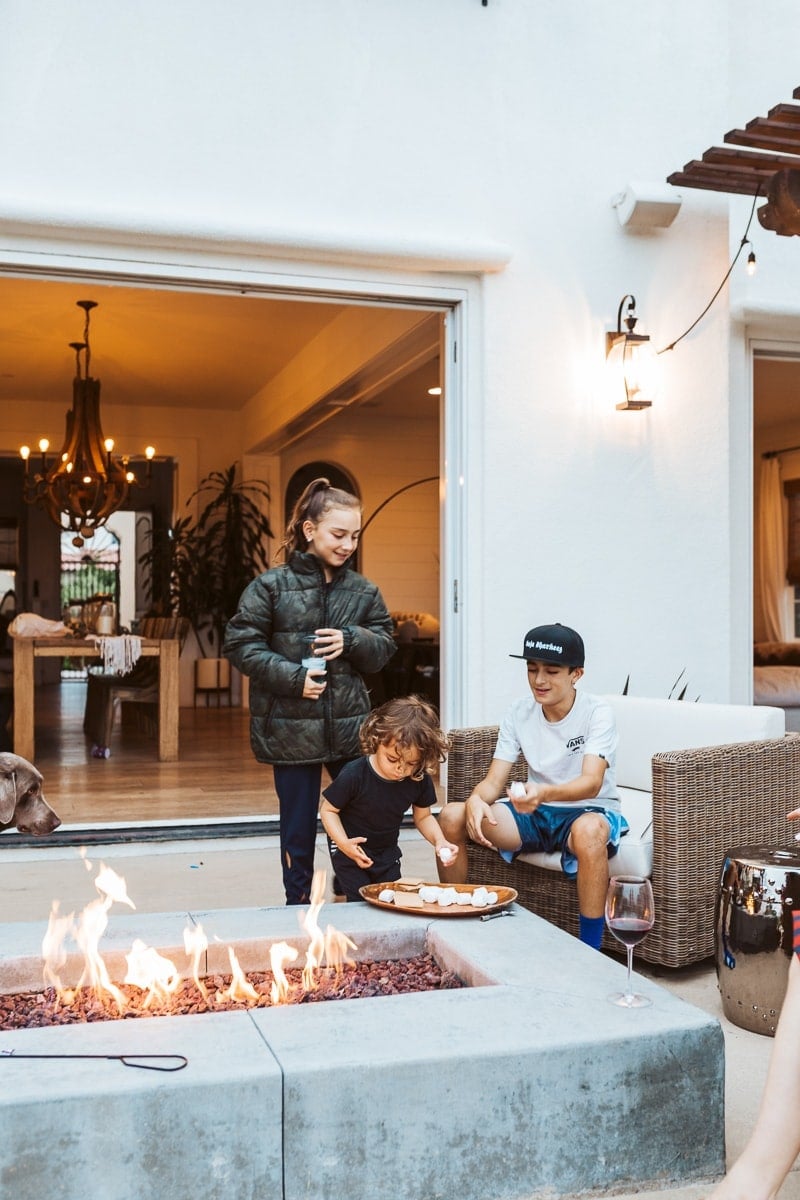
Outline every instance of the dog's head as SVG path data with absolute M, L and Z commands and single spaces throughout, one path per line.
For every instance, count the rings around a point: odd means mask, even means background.
M 29 761 L 10 753 L 0 753 L 0 831 L 15 825 L 19 832 L 40 836 L 49 834 L 62 823 L 47 803 L 42 792 L 43 776 Z

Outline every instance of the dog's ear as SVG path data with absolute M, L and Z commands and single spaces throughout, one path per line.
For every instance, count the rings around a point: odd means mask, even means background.
M 12 822 L 16 808 L 17 798 L 16 771 L 10 773 L 0 772 L 0 824 L 8 825 Z

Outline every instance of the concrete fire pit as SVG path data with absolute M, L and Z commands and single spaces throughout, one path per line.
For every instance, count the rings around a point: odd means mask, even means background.
M 155 1018 L 0 1033 L 0 1195 L 29 1200 L 51 1195 L 65 1200 L 329 1200 L 454 1200 L 518 1200 L 534 1193 L 567 1194 L 668 1184 L 712 1177 L 724 1170 L 723 1041 L 719 1023 L 646 980 L 637 981 L 654 1005 L 634 1011 L 617 1008 L 605 998 L 624 981 L 624 969 L 526 911 L 483 923 L 475 918 L 422 919 L 359 905 L 341 905 L 322 914 L 358 944 L 357 958 L 403 957 L 428 951 L 472 986 L 467 989 L 196 1016 Z M 228 971 L 227 946 L 232 944 L 244 970 L 265 970 L 269 943 L 283 939 L 303 950 L 307 944 L 294 910 L 280 908 L 189 914 L 209 934 L 208 971 Z M 124 956 L 137 936 L 183 965 L 186 914 L 113 917 L 101 947 L 112 978 L 124 977 Z M 0 992 L 41 988 L 41 926 L 2 926 Z M 11 1054 L 184 1054 L 189 1067 L 172 1075 L 126 1068 L 118 1060 L 8 1059 Z

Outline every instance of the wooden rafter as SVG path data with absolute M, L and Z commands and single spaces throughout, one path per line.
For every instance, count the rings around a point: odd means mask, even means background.
M 747 122 L 744 129 L 733 129 L 724 135 L 722 146 L 714 146 L 705 151 L 701 158 L 686 163 L 683 169 L 668 176 L 667 181 L 675 186 L 755 196 L 757 190 L 765 197 L 771 179 L 779 171 L 786 169 L 800 170 L 800 103 L 780 103 L 770 110 L 766 117 L 757 117 Z M 800 85 L 793 92 L 793 100 L 800 100 Z M 740 146 L 746 149 L 727 149 L 732 146 Z

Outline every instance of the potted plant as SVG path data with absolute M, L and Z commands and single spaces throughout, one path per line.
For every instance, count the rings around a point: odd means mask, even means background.
M 196 518 L 191 515 L 179 518 L 170 530 L 154 531 L 149 547 L 139 559 L 149 576 L 154 603 L 173 614 L 186 617 L 194 633 L 202 658 L 207 659 L 219 656 L 226 624 L 236 611 L 242 590 L 267 567 L 269 560 L 268 540 L 274 536 L 267 516 L 261 506 L 270 499 L 268 484 L 260 480 L 236 481 L 236 462 L 224 470 L 212 472 L 204 478 L 187 502 L 188 507 L 198 498 L 205 502 Z

